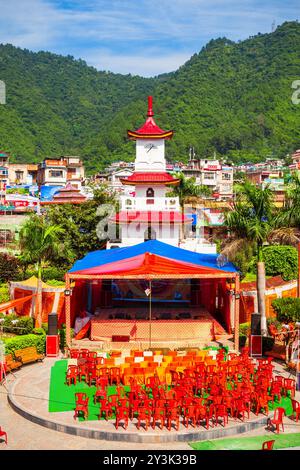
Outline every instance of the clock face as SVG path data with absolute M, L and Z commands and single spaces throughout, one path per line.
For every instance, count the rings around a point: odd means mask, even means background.
M 157 149 L 157 148 L 154 144 L 150 143 L 146 145 L 145 148 L 147 149 L 147 153 L 151 151 L 153 149 Z

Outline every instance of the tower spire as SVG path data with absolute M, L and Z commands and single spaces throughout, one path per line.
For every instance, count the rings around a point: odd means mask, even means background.
M 153 108 L 153 98 L 152 96 L 148 96 L 148 110 L 147 115 L 148 117 L 152 117 L 154 115 Z

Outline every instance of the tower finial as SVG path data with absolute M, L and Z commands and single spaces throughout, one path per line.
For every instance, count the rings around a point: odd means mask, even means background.
M 153 98 L 152 96 L 148 96 L 148 110 L 147 115 L 148 117 L 152 117 L 154 115 L 152 105 L 153 107 Z

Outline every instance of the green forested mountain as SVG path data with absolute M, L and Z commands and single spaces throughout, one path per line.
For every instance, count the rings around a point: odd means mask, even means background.
M 300 25 L 296 22 L 285 23 L 269 34 L 260 34 L 247 40 L 235 43 L 224 38 L 210 41 L 203 49 L 175 72 L 148 79 L 135 76 L 100 72 L 83 61 L 44 52 L 35 53 L 8 45 L 0 45 L 0 79 L 5 81 L 7 89 L 7 105 L 0 105 L 0 148 L 9 152 L 18 161 L 39 161 L 45 157 L 66 154 L 81 155 L 90 171 L 100 168 L 113 159 L 134 159 L 134 144 L 126 140 L 126 128 L 136 128 L 143 122 L 147 105 L 146 98 L 148 94 L 154 94 L 155 114 L 157 121 L 162 127 L 175 129 L 175 136 L 166 148 L 168 157 L 174 160 L 187 158 L 189 145 L 193 145 L 198 156 L 211 156 L 214 151 L 235 161 L 261 160 L 268 155 L 282 157 L 300 146 L 300 106 L 292 103 L 292 82 L 300 79 Z

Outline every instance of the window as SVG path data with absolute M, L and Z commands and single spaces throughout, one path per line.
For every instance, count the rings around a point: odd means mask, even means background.
M 49 176 L 53 178 L 62 178 L 63 176 L 63 171 L 61 170 L 50 170 L 49 172 Z
M 222 173 L 222 180 L 231 180 L 231 173 Z
M 148 188 L 146 192 L 146 197 L 148 197 L 153 198 L 154 196 L 154 192 L 153 188 Z
M 215 173 L 213 172 L 204 172 L 204 179 L 214 180 L 215 178 Z
M 24 172 L 20 170 L 16 170 L 15 175 L 16 173 L 16 180 L 23 180 L 23 178 Z

